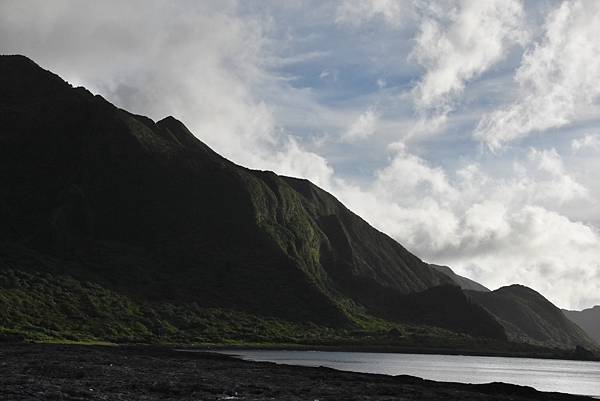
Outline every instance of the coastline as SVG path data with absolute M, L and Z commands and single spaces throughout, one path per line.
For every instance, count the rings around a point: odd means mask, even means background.
M 568 350 L 541 348 L 523 351 L 486 350 L 463 348 L 421 347 L 400 346 L 352 345 L 315 345 L 293 344 L 279 344 L 250 343 L 246 344 L 216 344 L 176 345 L 172 347 L 182 350 L 214 351 L 227 350 L 225 351 L 245 350 L 302 351 L 354 352 L 381 353 L 419 354 L 436 355 L 457 355 L 491 357 L 523 358 L 569 360 L 580 361 L 600 361 L 600 357 L 588 358 L 578 358 L 573 356 L 573 351 Z
M 588 397 L 540 392 L 532 388 L 501 383 L 476 385 L 431 381 L 409 376 L 394 376 L 340 371 L 328 368 L 282 365 L 266 362 L 253 362 L 213 352 L 179 352 L 170 348 L 153 346 L 123 346 L 28 344 L 1 344 L 0 349 L 0 398 L 14 400 L 105 400 L 187 400 L 191 399 L 214 400 L 265 400 L 269 399 L 288 400 L 392 400 L 503 400 L 592 400 Z

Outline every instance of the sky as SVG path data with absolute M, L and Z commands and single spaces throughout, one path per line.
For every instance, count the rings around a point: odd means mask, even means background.
M 159 120 L 170 114 L 183 121 L 198 138 L 229 159 L 246 166 L 309 179 L 336 196 L 354 212 L 428 262 L 452 266 L 455 271 L 493 288 L 518 282 L 536 289 L 561 308 L 581 309 L 600 303 L 600 107 L 600 2 L 595 0 L 307 0 L 101 1 L 0 0 L 0 54 L 23 54 L 77 86 L 84 86 L 122 108 Z

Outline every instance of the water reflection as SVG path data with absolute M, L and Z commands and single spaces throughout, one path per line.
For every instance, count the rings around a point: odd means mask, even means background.
M 245 359 L 257 361 L 268 361 L 283 364 L 310 366 L 321 366 L 350 371 L 395 375 L 405 374 L 432 380 L 471 383 L 503 382 L 534 387 L 541 391 L 551 391 L 600 397 L 600 362 L 594 362 L 495 357 L 376 353 L 300 351 L 237 350 L 223 352 L 238 355 Z

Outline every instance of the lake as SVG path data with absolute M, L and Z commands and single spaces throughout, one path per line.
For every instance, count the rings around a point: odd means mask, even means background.
M 395 375 L 410 375 L 432 380 L 467 383 L 478 383 L 501 382 L 530 386 L 542 391 L 549 391 L 594 396 L 600 399 L 600 362 L 592 362 L 520 358 L 411 354 L 346 352 L 302 351 L 238 350 L 233 351 L 219 351 L 227 354 L 238 355 L 243 359 L 255 361 L 267 361 L 282 364 L 309 366 L 322 366 L 347 371 Z

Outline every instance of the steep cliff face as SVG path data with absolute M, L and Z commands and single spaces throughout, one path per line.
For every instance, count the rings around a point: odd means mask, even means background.
M 520 310 L 529 299 L 493 293 L 492 298 L 464 293 L 457 285 L 457 278 L 420 260 L 391 238 L 370 226 L 332 196 L 308 181 L 240 167 L 217 154 L 172 116 L 157 122 L 119 109 L 83 88 L 74 88 L 23 56 L 0 56 L 0 290 L 0 331 L 13 327 L 45 333 L 93 333 L 96 338 L 177 333 L 179 329 L 213 341 L 225 329 L 217 323 L 227 320 L 232 328 L 262 339 L 262 331 L 284 330 L 272 317 L 289 323 L 287 333 L 309 330 L 353 330 L 376 326 L 388 330 L 391 322 L 400 322 L 430 333 L 432 327 L 473 336 L 504 340 L 508 331 L 514 339 L 528 341 L 538 335 L 506 318 L 501 308 Z M 537 342 L 569 346 L 578 342 L 577 336 L 553 332 Z M 495 308 L 499 298 L 504 306 Z M 542 320 L 553 316 L 538 314 Z
M 305 180 L 278 176 L 271 172 L 249 170 L 224 159 L 192 135 L 184 125 L 171 116 L 157 122 L 119 109 L 82 88 L 74 88 L 22 56 L 0 57 L 0 85 L 3 89 L 0 107 L 0 185 L 5 189 L 0 196 L 1 212 L 5 223 L 0 241 L 17 243 L 43 254 L 70 262 L 60 272 L 100 283 L 119 293 L 157 302 L 196 302 L 207 307 L 224 307 L 258 314 L 336 326 L 352 325 L 356 313 L 395 319 L 404 318 L 402 297 L 452 282 L 448 277 L 431 268 L 392 239 L 368 225 L 329 194 Z M 369 295 L 380 292 L 390 295 L 379 301 Z M 457 304 L 455 314 L 471 313 Z M 435 324 L 435 306 L 428 321 Z M 478 309 L 474 316 L 482 316 Z

